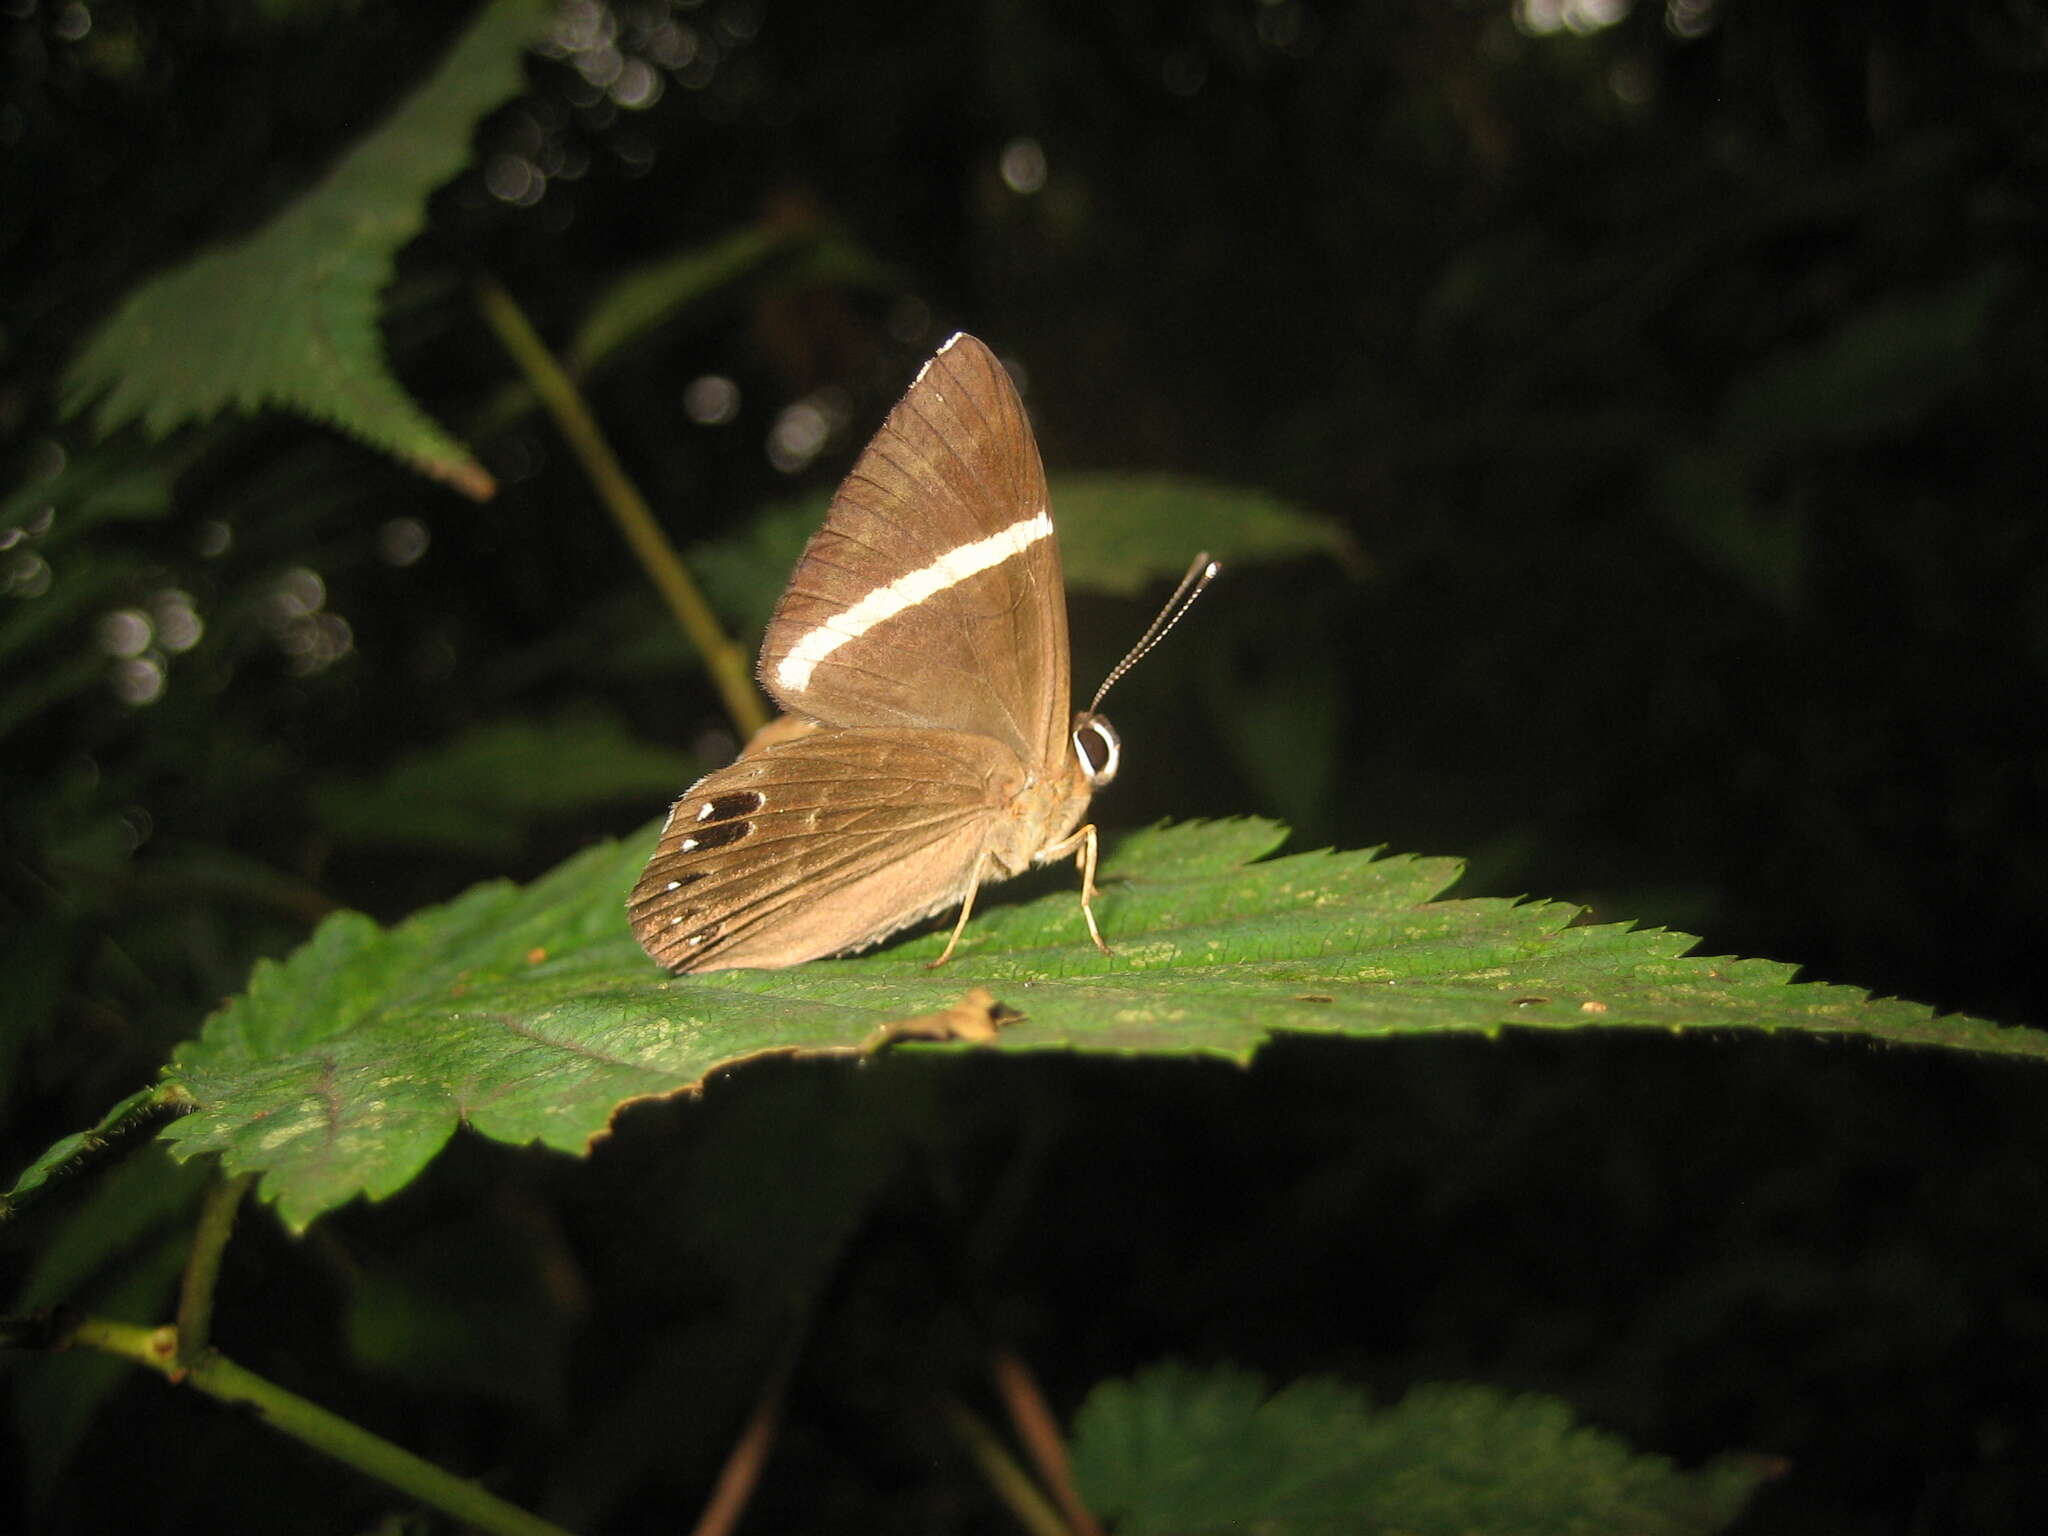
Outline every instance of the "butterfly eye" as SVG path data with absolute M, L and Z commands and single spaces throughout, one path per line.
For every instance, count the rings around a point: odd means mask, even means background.
M 1074 749 L 1092 788 L 1103 788 L 1115 778 L 1120 762 L 1120 738 L 1106 717 L 1090 713 L 1085 713 L 1077 717 L 1072 737 Z

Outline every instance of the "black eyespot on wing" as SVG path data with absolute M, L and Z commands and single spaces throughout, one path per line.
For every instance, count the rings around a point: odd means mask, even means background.
M 739 841 L 752 834 L 756 824 L 748 820 L 709 823 L 685 837 L 681 845 L 681 851 L 691 852 L 724 847 Z
M 686 935 L 683 941 L 686 950 L 696 950 L 716 939 L 725 930 L 726 923 L 720 920 Z
M 765 803 L 765 796 L 758 791 L 748 790 L 718 796 L 708 801 L 698 812 L 696 819 L 701 822 L 721 822 L 748 816 L 760 810 Z

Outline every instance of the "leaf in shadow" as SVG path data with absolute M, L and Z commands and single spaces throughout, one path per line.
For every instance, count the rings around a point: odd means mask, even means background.
M 508 719 L 477 726 L 433 748 L 407 755 L 374 780 L 330 778 L 312 790 L 313 809 L 327 833 L 340 843 L 501 856 L 522 846 L 530 830 L 548 819 L 599 806 L 671 800 L 693 777 L 688 761 L 681 753 L 648 745 L 633 737 L 615 717 L 583 710 L 547 720 Z
M 1364 1392 L 1329 1378 L 1305 1378 L 1271 1392 L 1259 1377 L 1231 1368 L 1200 1370 L 1170 1364 L 1098 1386 L 1076 1415 L 1073 1455 L 1075 1481 L 1094 1512 L 1114 1518 L 1124 1536 L 1198 1536 L 1255 1530 L 1275 1536 L 1487 1536 L 1555 1536 L 1624 1531 L 1640 1536 L 1705 1536 L 1732 1523 L 1776 1464 L 1757 1457 L 1723 1457 L 1694 1472 L 1682 1472 L 1663 1457 L 1636 1453 L 1617 1437 L 1576 1423 L 1566 1403 L 1533 1394 L 1514 1396 L 1477 1385 L 1424 1384 L 1391 1408 L 1376 1408 Z

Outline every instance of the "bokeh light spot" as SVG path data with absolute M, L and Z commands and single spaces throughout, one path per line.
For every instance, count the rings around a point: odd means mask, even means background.
M 719 34 L 728 42 L 746 42 L 758 34 L 761 23 L 760 11 L 750 0 L 729 0 L 720 8 L 714 23 Z
M 275 620 L 286 623 L 318 612 L 326 603 L 325 583 L 318 573 L 304 567 L 296 567 L 285 572 L 274 585 L 265 605 Z
M 661 76 L 644 60 L 635 58 L 625 60 L 610 89 L 611 98 L 621 106 L 629 109 L 643 110 L 660 101 L 664 88 Z
M 183 654 L 198 644 L 204 633 L 204 624 L 189 593 L 177 588 L 165 588 L 150 598 L 150 614 L 156 633 L 156 643 L 164 650 L 173 654 Z
M 484 177 L 486 189 L 499 200 L 517 206 L 530 206 L 544 194 L 545 180 L 537 166 L 520 154 L 501 153 L 491 156 L 485 168 Z
M 618 78 L 625 65 L 624 55 L 615 47 L 608 44 L 588 50 L 576 56 L 575 66 L 584 79 L 591 85 L 609 90 Z
M 1712 29 L 1715 21 L 1714 0 L 1667 0 L 1665 22 L 1667 30 L 1676 37 L 1689 40 L 1703 36 Z
M 151 654 L 118 660 L 110 671 L 109 680 L 116 697 L 128 705 L 139 707 L 157 702 L 165 692 L 166 670 L 161 660 Z
M 1514 17 L 1516 27 L 1529 35 L 1551 35 L 1562 31 L 1577 35 L 1585 35 L 1613 26 L 1625 18 L 1631 8 L 1632 0 L 1515 0 Z
M 1032 195 L 1042 190 L 1047 180 L 1048 166 L 1045 152 L 1037 139 L 1020 137 L 1012 140 L 1004 147 L 999 158 L 999 173 L 1006 187 L 1018 195 Z
M 685 387 L 683 399 L 685 412 L 692 421 L 702 425 L 721 425 L 731 422 L 738 414 L 741 397 L 738 386 L 730 378 L 715 374 L 698 377 Z
M 102 649 L 112 656 L 127 659 L 140 657 L 155 640 L 155 628 L 148 615 L 138 609 L 129 608 L 112 611 L 103 616 L 99 625 L 99 638 Z
M 48 562 L 32 551 L 23 550 L 18 552 L 0 568 L 0 593 L 24 599 L 32 599 L 46 594 L 54 579 L 54 573 Z
M 648 32 L 643 44 L 650 59 L 662 68 L 673 71 L 687 67 L 698 55 L 701 45 L 696 30 L 686 25 L 670 20 L 659 23 Z
M 421 520 L 408 516 L 389 519 L 379 529 L 377 543 L 379 557 L 394 567 L 405 568 L 417 563 L 427 551 L 430 541 L 429 529 Z
M 808 467 L 825 445 L 830 433 L 830 424 L 824 412 L 810 400 L 800 400 L 785 408 L 778 416 L 768 436 L 767 455 L 774 468 L 785 474 L 796 474 Z
M 889 308 L 887 324 L 891 337 L 905 345 L 923 345 L 930 336 L 933 325 L 933 313 L 929 304 L 914 295 L 904 295 Z
M 68 453 L 63 444 L 54 439 L 44 438 L 36 442 L 27 453 L 24 480 L 31 482 L 55 478 L 68 468 Z

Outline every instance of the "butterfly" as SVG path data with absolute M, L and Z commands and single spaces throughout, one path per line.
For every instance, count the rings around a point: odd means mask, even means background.
M 1121 742 L 1098 706 L 1113 681 L 1173 624 L 1217 568 L 1205 558 L 1087 709 L 1070 717 L 1069 653 L 1061 565 L 1040 455 L 1019 395 L 999 360 L 978 339 L 958 332 L 925 364 L 841 485 L 772 615 L 757 663 L 758 679 L 785 713 L 758 733 L 735 762 L 696 781 L 675 803 L 627 909 L 635 936 L 654 959 L 675 972 L 783 966 L 866 947 L 956 905 L 961 911 L 938 965 L 954 952 L 980 886 L 1068 856 L 1077 859 L 1088 934 L 1107 953 L 1094 913 L 1097 829 L 1083 820 L 1091 797 L 1117 775 Z

